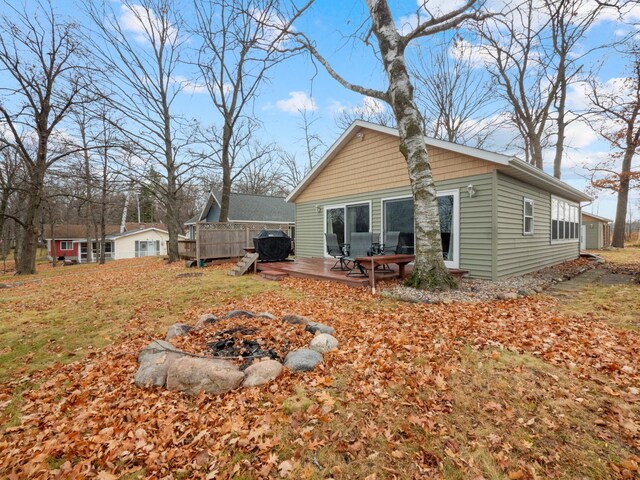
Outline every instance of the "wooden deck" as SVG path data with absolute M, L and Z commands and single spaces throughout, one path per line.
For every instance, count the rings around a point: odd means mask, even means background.
M 331 270 L 335 263 L 335 259 L 317 258 L 301 258 L 293 261 L 257 263 L 257 267 L 258 271 L 267 271 L 282 272 L 287 274 L 292 277 L 338 282 L 353 287 L 364 287 L 369 286 L 369 278 L 365 276 L 347 276 L 347 271 Z M 391 265 L 391 271 L 384 271 L 376 270 L 375 276 L 376 282 L 391 278 L 397 278 L 399 273 L 397 265 Z M 412 269 L 411 265 L 405 266 L 405 275 L 410 273 Z

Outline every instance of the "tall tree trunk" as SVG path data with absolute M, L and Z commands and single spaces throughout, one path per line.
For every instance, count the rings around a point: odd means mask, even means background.
M 628 203 L 630 179 L 629 174 L 631 171 L 631 163 L 633 159 L 635 151 L 635 145 L 627 147 L 623 158 L 622 165 L 619 188 L 617 198 L 617 203 L 613 235 L 612 246 L 619 248 L 624 248 L 625 230 Z
M 17 255 L 16 260 L 16 274 L 21 275 L 36 274 L 36 261 L 38 245 L 38 239 L 42 214 L 44 194 L 44 180 L 46 169 L 47 147 L 48 138 L 42 135 L 39 140 L 39 144 L 35 162 L 29 172 L 30 176 L 30 187 L 26 193 L 26 207 L 22 222 L 22 227 L 18 247 L 16 250 Z
M 168 247 L 168 252 L 169 262 L 171 263 L 179 260 L 178 243 L 178 237 L 180 229 L 178 216 L 177 191 L 175 172 L 172 159 L 168 158 L 166 164 L 172 166 L 167 169 L 166 211 L 167 227 L 169 236 Z M 173 153 L 168 150 L 168 157 Z
M 417 288 L 447 288 L 454 287 L 456 283 L 444 264 L 442 249 L 436 190 L 425 144 L 422 118 L 414 99 L 414 94 L 404 56 L 405 45 L 396 28 L 387 2 L 375 0 L 366 0 L 373 23 L 373 31 L 377 38 L 385 70 L 388 75 L 390 102 L 397 121 L 400 137 L 400 149 L 407 162 L 414 200 L 416 239 L 416 259 L 413 271 L 408 283 Z
M 171 117 L 166 97 L 166 92 L 163 91 L 163 105 L 164 109 L 163 113 L 164 127 L 165 156 L 167 175 L 166 210 L 167 226 L 169 238 L 168 243 L 168 259 L 169 263 L 179 261 L 178 236 L 180 230 L 177 203 L 178 180 L 175 175 L 177 174 L 173 148 L 173 142 L 171 126 Z
M 130 200 L 131 194 L 131 187 L 127 192 L 125 196 L 125 199 L 122 212 L 120 226 L 120 230 L 119 228 L 120 233 L 124 233 L 124 232 L 126 228 L 126 223 L 128 212 L 128 208 Z
M 562 59 L 561 66 L 558 73 L 558 94 L 557 117 L 556 123 L 557 125 L 557 139 L 554 158 L 554 177 L 561 179 L 561 171 L 564 149 L 566 122 L 565 124 L 566 112 L 567 80 L 566 78 L 564 64 L 564 59 Z
M 27 205 L 23 218 L 23 227 L 20 232 L 16 260 L 16 274 L 21 275 L 36 274 L 36 262 L 40 219 L 42 212 L 43 189 L 41 180 L 32 179 L 31 182 L 38 182 L 28 194 Z
M 89 263 L 93 261 L 92 254 L 93 241 L 92 240 L 92 228 L 95 229 L 95 221 L 93 209 L 93 195 L 91 169 L 91 165 L 86 134 L 86 124 L 83 122 L 79 122 L 79 127 L 83 150 L 85 185 L 85 199 L 87 203 L 86 218 L 86 262 Z M 79 262 L 81 262 L 81 250 L 79 253 Z
M 229 205 L 232 179 L 231 178 L 231 167 L 230 150 L 232 130 L 226 121 L 223 128 L 221 159 L 222 169 L 222 182 L 221 203 L 220 208 L 221 208 L 219 220 L 221 222 L 227 222 L 228 220 Z
M 55 222 L 52 217 L 51 221 L 50 230 L 51 242 L 52 262 L 52 266 L 55 267 L 57 266 L 57 254 L 56 243 L 55 226 Z

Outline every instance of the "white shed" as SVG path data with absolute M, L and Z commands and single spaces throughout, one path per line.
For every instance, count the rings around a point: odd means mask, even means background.
M 169 239 L 169 232 L 156 228 L 152 227 L 126 232 L 113 236 L 114 244 L 114 259 L 121 259 L 152 256 L 162 256 L 167 254 L 167 243 Z M 180 240 L 187 238 L 181 235 L 179 235 Z

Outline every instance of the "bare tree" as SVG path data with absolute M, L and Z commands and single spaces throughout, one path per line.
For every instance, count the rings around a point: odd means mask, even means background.
M 457 284 L 445 265 L 443 259 L 439 214 L 436 191 L 425 142 L 423 118 L 414 98 L 414 89 L 405 57 L 407 46 L 417 39 L 434 35 L 458 27 L 465 21 L 482 19 L 483 15 L 474 7 L 475 1 L 469 0 L 461 7 L 441 15 L 431 14 L 426 1 L 419 6 L 416 24 L 405 33 L 401 33 L 394 22 L 392 13 L 386 0 L 366 0 L 370 21 L 364 28 L 364 41 L 368 43 L 372 34 L 376 41 L 376 47 L 388 84 L 386 90 L 365 87 L 348 81 L 335 70 L 327 59 L 320 54 L 313 43 L 301 31 L 291 33 L 334 78 L 345 87 L 356 92 L 388 103 L 394 112 L 400 139 L 400 150 L 406 159 L 413 194 L 415 214 L 416 255 L 415 266 L 408 283 L 418 288 L 449 288 Z
M 225 190 L 225 182 L 230 186 L 242 179 L 244 184 L 239 190 L 252 190 L 251 184 L 253 180 L 249 178 L 252 174 L 264 173 L 268 170 L 277 167 L 269 165 L 273 160 L 273 155 L 276 149 L 275 145 L 260 142 L 254 137 L 255 131 L 258 127 L 258 122 L 248 118 L 241 118 L 235 125 L 230 138 L 225 138 L 225 129 L 221 130 L 212 125 L 197 135 L 198 144 L 201 148 L 193 154 L 211 167 L 222 172 L 222 178 L 220 182 L 221 191 Z M 226 155 L 222 145 L 227 144 Z
M 229 198 L 234 178 L 234 167 L 239 172 L 242 168 L 232 151 L 238 152 L 241 146 L 250 144 L 246 135 L 252 135 L 257 122 L 252 120 L 253 129 L 246 130 L 255 98 L 263 84 L 267 81 L 270 70 L 290 55 L 278 48 L 284 39 L 293 19 L 286 19 L 277 9 L 277 0 L 196 0 L 194 4 L 197 23 L 197 34 L 201 41 L 197 54 L 197 65 L 214 107 L 221 117 L 222 127 L 218 136 L 220 146 L 216 150 L 217 164 L 222 170 L 222 191 L 220 221 L 226 222 L 228 218 Z M 247 154 L 247 162 L 255 161 L 255 155 Z
M 121 133 L 125 136 L 128 148 L 136 158 L 135 171 L 130 173 L 130 179 L 151 178 L 149 173 L 153 168 L 162 175 L 154 183 L 154 191 L 164 208 L 169 236 L 168 253 L 170 263 L 178 259 L 178 236 L 181 230 L 181 222 L 177 210 L 179 191 L 193 176 L 199 166 L 186 154 L 191 138 L 192 127 L 175 113 L 175 100 L 187 83 L 176 73 L 182 62 L 181 56 L 187 39 L 182 18 L 172 0 L 122 0 L 119 11 L 114 10 L 111 2 L 85 1 L 85 7 L 97 31 L 93 43 L 94 49 L 111 90 L 107 96 L 111 106 L 123 116 L 124 121 L 117 125 Z
M 443 47 L 426 49 L 422 47 L 418 51 L 412 73 L 415 79 L 416 93 L 416 101 L 421 109 L 426 123 L 425 130 L 430 136 L 455 143 L 470 144 L 481 147 L 487 139 L 499 126 L 499 118 L 491 108 L 496 97 L 483 69 L 478 69 L 473 62 L 473 52 L 460 37 L 455 37 L 450 47 L 447 42 Z M 493 118 L 489 123 L 477 121 L 478 116 L 482 113 L 484 118 Z
M 0 90 L 0 117 L 5 127 L 0 135 L 0 148 L 8 146 L 17 152 L 24 167 L 26 180 L 25 203 L 22 214 L 11 216 L 21 228 L 16 255 L 16 273 L 21 274 L 33 274 L 36 270 L 35 265 L 44 197 L 45 178 L 50 167 L 65 157 L 74 153 L 74 149 L 69 149 L 59 130 L 61 125 L 80 98 L 80 94 L 86 87 L 85 67 L 81 62 L 82 53 L 78 40 L 77 26 L 73 23 L 60 18 L 49 3 L 38 3 L 34 9 L 17 8 L 3 1 L 3 13 L 0 19 L 0 74 L 8 79 Z
M 485 43 L 482 53 L 490 58 L 486 65 L 501 95 L 511 107 L 511 121 L 520 133 L 526 161 L 543 170 L 543 150 L 555 142 L 554 175 L 560 179 L 562 161 L 565 151 L 565 132 L 568 124 L 580 117 L 567 110 L 568 87 L 579 79 L 585 57 L 594 50 L 579 51 L 580 43 L 604 6 L 602 3 L 585 0 L 525 0 L 503 15 L 494 17 L 484 23 L 478 31 Z
M 281 179 L 283 186 L 287 193 L 294 189 L 299 185 L 310 170 L 306 164 L 306 162 L 303 162 L 302 167 L 299 163 L 295 154 L 285 150 L 281 150 L 278 154 L 278 162 L 282 171 L 282 175 Z
M 300 110 L 301 121 L 298 125 L 302 132 L 302 136 L 299 142 L 304 146 L 305 160 L 306 164 L 304 170 L 307 172 L 311 170 L 319 158 L 320 155 L 326 146 L 320 135 L 314 131 L 314 125 L 318 119 L 313 113 L 305 109 Z
M 271 151 L 259 160 L 251 163 L 243 172 L 234 186 L 234 190 L 239 193 L 259 195 L 263 195 L 284 196 L 284 189 L 282 181 L 282 173 L 277 162 L 272 158 L 275 152 Z
M 633 60 L 631 75 L 621 84 L 608 87 L 592 80 L 589 97 L 593 105 L 594 112 L 598 117 L 596 129 L 604 139 L 610 143 L 613 153 L 610 159 L 590 168 L 592 176 L 592 186 L 599 189 L 608 189 L 617 193 L 617 204 L 612 243 L 613 247 L 624 248 L 625 225 L 628 207 L 629 191 L 634 185 L 640 185 L 640 166 L 634 161 L 640 148 L 640 50 L 634 45 L 627 53 Z
M 385 103 L 376 98 L 364 96 L 361 104 L 354 107 L 342 109 L 335 117 L 336 124 L 340 129 L 345 130 L 356 120 L 362 120 L 376 124 L 385 126 L 395 128 L 396 124 L 396 119 L 388 104 Z
M 551 37 L 555 62 L 553 76 L 557 84 L 554 102 L 556 133 L 555 151 L 553 163 L 554 174 L 555 178 L 561 178 L 561 170 L 562 162 L 565 151 L 565 134 L 567 126 L 579 116 L 572 112 L 568 111 L 567 102 L 569 86 L 578 80 L 583 69 L 583 62 L 586 56 L 594 51 L 594 48 L 580 51 L 579 47 L 587 31 L 593 24 L 605 5 L 598 2 L 594 3 L 589 0 L 545 0 L 545 7 L 550 18 Z
M 15 208 L 11 208 L 18 191 L 23 181 L 21 164 L 18 152 L 10 147 L 0 148 L 0 257 L 5 258 L 8 254 L 10 246 L 11 240 L 9 233 L 9 215 L 16 216 Z

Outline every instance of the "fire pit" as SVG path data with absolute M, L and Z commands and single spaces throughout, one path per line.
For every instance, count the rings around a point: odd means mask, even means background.
M 255 339 L 258 329 L 239 326 L 216 332 L 209 338 L 214 340 L 207 343 L 213 357 L 235 357 L 241 362 L 240 369 L 243 370 L 250 366 L 255 358 L 267 358 L 282 361 L 282 356 L 272 348 L 267 348 L 262 339 Z

